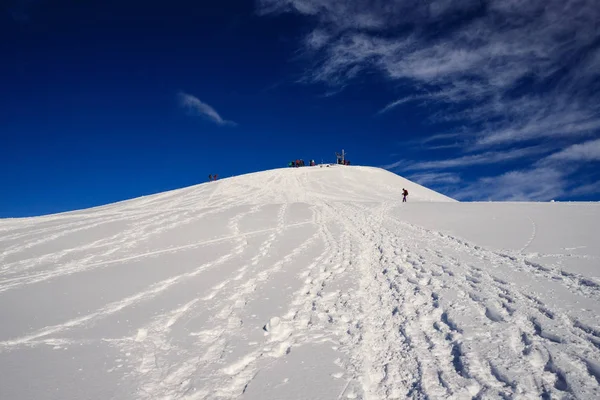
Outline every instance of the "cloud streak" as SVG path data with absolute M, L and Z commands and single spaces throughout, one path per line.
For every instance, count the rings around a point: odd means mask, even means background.
M 543 162 L 549 162 L 578 161 L 576 162 L 585 161 L 600 161 L 600 138 L 579 144 L 573 145 L 561 151 L 555 153 L 541 161 Z
M 521 158 L 530 163 L 529 169 L 507 172 L 487 180 L 484 185 L 514 183 L 520 190 L 509 198 L 526 198 L 527 183 L 544 178 L 559 184 L 564 176 L 541 166 L 538 161 L 548 156 L 542 151 L 534 153 L 525 150 L 535 144 L 560 142 L 573 147 L 569 152 L 556 154 L 544 162 L 569 158 L 571 163 L 597 161 L 590 143 L 600 133 L 600 31 L 598 27 L 600 8 L 595 0 L 467 0 L 456 2 L 445 0 L 399 0 L 395 1 L 365 0 L 258 0 L 259 10 L 262 14 L 291 12 L 307 16 L 316 23 L 303 42 L 306 53 L 313 55 L 314 65 L 307 70 L 304 80 L 336 87 L 347 85 L 364 72 L 377 71 L 405 92 L 413 92 L 383 106 L 377 114 L 382 117 L 398 110 L 408 104 L 436 104 L 436 112 L 429 115 L 430 123 L 454 122 L 463 126 L 458 133 L 449 132 L 449 138 L 457 134 L 463 152 L 453 159 L 428 161 L 410 165 L 419 170 L 450 168 L 469 165 L 500 164 L 505 160 L 499 153 L 504 152 L 512 161 Z M 531 189 L 531 199 L 541 199 L 557 190 Z M 409 163 L 402 160 L 388 167 L 398 168 Z
M 459 200 L 479 200 L 514 201 L 544 201 L 557 198 L 563 195 L 567 192 L 565 174 L 559 170 L 551 168 L 541 168 L 530 170 L 521 170 L 511 171 L 495 177 L 485 177 L 467 185 L 452 195 Z
M 194 115 L 200 116 L 220 126 L 238 126 L 235 122 L 223 119 L 217 111 L 211 106 L 203 102 L 195 96 L 181 92 L 178 95 L 180 105 Z
M 422 185 L 453 185 L 462 182 L 458 174 L 446 172 L 434 173 L 428 172 L 426 173 L 413 174 L 408 178 Z
M 489 152 L 471 155 L 466 155 L 461 157 L 450 159 L 409 163 L 403 170 L 428 170 L 439 169 L 458 168 L 477 165 L 487 165 L 500 163 L 504 163 L 530 156 L 537 155 L 548 151 L 545 147 L 536 146 L 535 147 L 519 148 L 507 151 Z

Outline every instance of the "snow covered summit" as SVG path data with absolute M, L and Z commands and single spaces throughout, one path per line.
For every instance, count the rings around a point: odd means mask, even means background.
M 218 399 L 579 398 L 600 398 L 600 281 L 598 277 L 600 209 L 598 204 L 460 203 L 383 170 L 363 167 L 326 166 L 265 171 L 86 210 L 28 219 L 0 220 L 0 399 Z M 401 189 L 409 190 L 409 203 L 401 204 Z
M 402 201 L 402 188 L 409 190 L 409 199 L 413 202 L 446 202 L 454 200 L 385 170 L 371 167 L 351 166 L 322 166 L 278 169 L 248 174 L 187 188 L 107 206 L 107 208 L 128 209 L 143 207 L 150 204 L 155 207 L 172 207 L 178 204 L 201 205 L 219 205 L 225 203 L 252 204 L 308 202 L 339 201 L 371 202 L 392 201 Z

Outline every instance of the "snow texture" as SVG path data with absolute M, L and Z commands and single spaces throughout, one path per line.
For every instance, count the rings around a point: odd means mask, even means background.
M 600 399 L 600 280 L 598 276 L 600 209 L 599 204 L 459 203 L 385 171 L 366 167 L 318 167 L 276 170 L 236 177 L 92 209 L 35 218 L 0 220 L 0 399 L 527 399 Z M 401 203 L 401 188 L 409 189 L 408 203 Z

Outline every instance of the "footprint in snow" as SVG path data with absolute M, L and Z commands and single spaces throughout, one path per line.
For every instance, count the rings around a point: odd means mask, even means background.
M 504 320 L 501 314 L 498 310 L 491 306 L 487 306 L 486 309 L 485 314 L 488 319 L 494 322 L 504 322 Z
M 135 338 L 135 341 L 138 342 L 142 342 L 147 338 L 148 332 L 146 329 L 139 329 Z
M 279 326 L 281 321 L 279 317 L 274 317 L 269 320 L 269 321 L 263 328 L 264 331 L 271 333 L 276 330 Z
M 492 278 L 494 281 L 495 282 L 502 285 L 506 285 L 509 284 L 505 281 L 501 279 L 496 277 L 492 277 Z

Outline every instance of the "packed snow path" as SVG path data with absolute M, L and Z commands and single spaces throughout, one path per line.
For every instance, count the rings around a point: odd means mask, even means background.
M 600 217 L 599 205 L 526 204 L 522 205 L 460 204 L 382 170 L 357 167 L 314 168 L 262 172 L 79 212 L 37 218 L 0 221 L 0 399 L 413 399 L 600 398 L 600 281 L 595 277 L 600 256 L 596 251 Z M 486 228 L 487 235 L 463 228 L 475 214 L 480 226 L 500 207 L 525 224 L 499 222 Z M 553 220 L 579 241 L 566 245 L 560 236 L 544 241 L 539 227 L 548 225 Z M 441 209 L 456 221 L 427 219 Z M 515 240 L 514 248 L 481 244 Z M 401 204 L 401 188 L 409 189 L 409 204 Z M 436 224 L 449 223 L 443 230 L 429 227 Z

